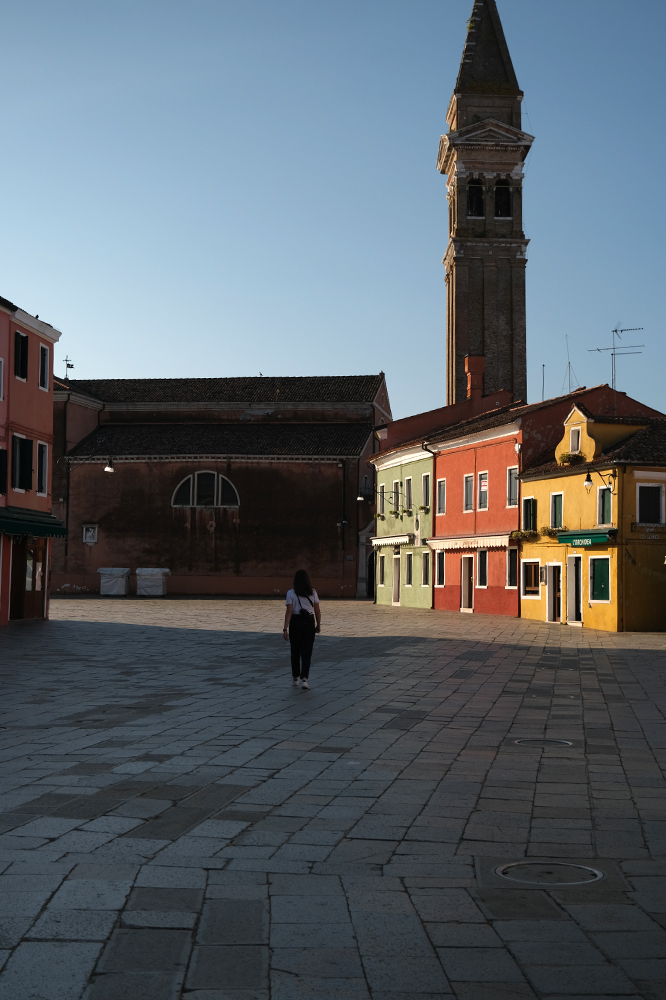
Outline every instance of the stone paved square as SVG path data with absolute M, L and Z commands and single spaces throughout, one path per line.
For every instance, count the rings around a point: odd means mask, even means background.
M 310 692 L 291 687 L 288 648 L 281 638 L 281 600 L 71 598 L 52 600 L 51 621 L 17 624 L 0 632 L 3 696 L 0 717 L 0 1000 L 330 1000 L 483 1000 L 666 997 L 666 688 L 666 634 L 613 634 L 507 618 L 381 607 L 350 601 L 323 603 L 324 631 L 316 641 Z

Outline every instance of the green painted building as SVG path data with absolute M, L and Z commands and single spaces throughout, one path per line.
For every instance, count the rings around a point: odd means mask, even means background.
M 369 461 L 376 467 L 376 533 L 372 540 L 375 557 L 375 587 L 377 604 L 427 608 L 432 607 L 432 555 L 426 543 L 432 532 L 433 457 L 422 449 L 421 445 L 411 445 L 374 455 Z

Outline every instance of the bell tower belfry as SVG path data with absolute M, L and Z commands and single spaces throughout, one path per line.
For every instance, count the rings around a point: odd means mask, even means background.
M 522 226 L 522 166 L 534 138 L 521 130 L 521 103 L 523 94 L 518 85 L 494 0 L 474 0 L 459 74 L 446 116 L 450 131 L 441 138 L 437 169 L 448 177 L 449 241 L 444 260 L 447 288 L 447 405 L 467 397 L 466 356 L 485 356 L 484 395 L 503 388 L 512 392 L 515 400 L 527 401 L 525 279 L 527 243 Z

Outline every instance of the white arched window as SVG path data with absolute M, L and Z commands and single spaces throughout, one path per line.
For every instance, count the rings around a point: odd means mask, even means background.
M 172 506 L 185 507 L 223 507 L 236 508 L 240 506 L 238 494 L 233 484 L 223 475 L 207 471 L 203 471 L 192 474 L 181 481 L 174 491 L 172 498 Z

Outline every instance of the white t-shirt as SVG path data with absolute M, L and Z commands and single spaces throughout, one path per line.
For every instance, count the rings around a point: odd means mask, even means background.
M 314 604 L 319 604 L 319 599 L 317 593 L 314 589 L 310 598 L 300 598 L 292 588 L 287 592 L 285 605 L 292 605 L 292 612 L 299 615 L 301 608 L 301 600 L 303 609 L 310 614 L 314 614 Z

